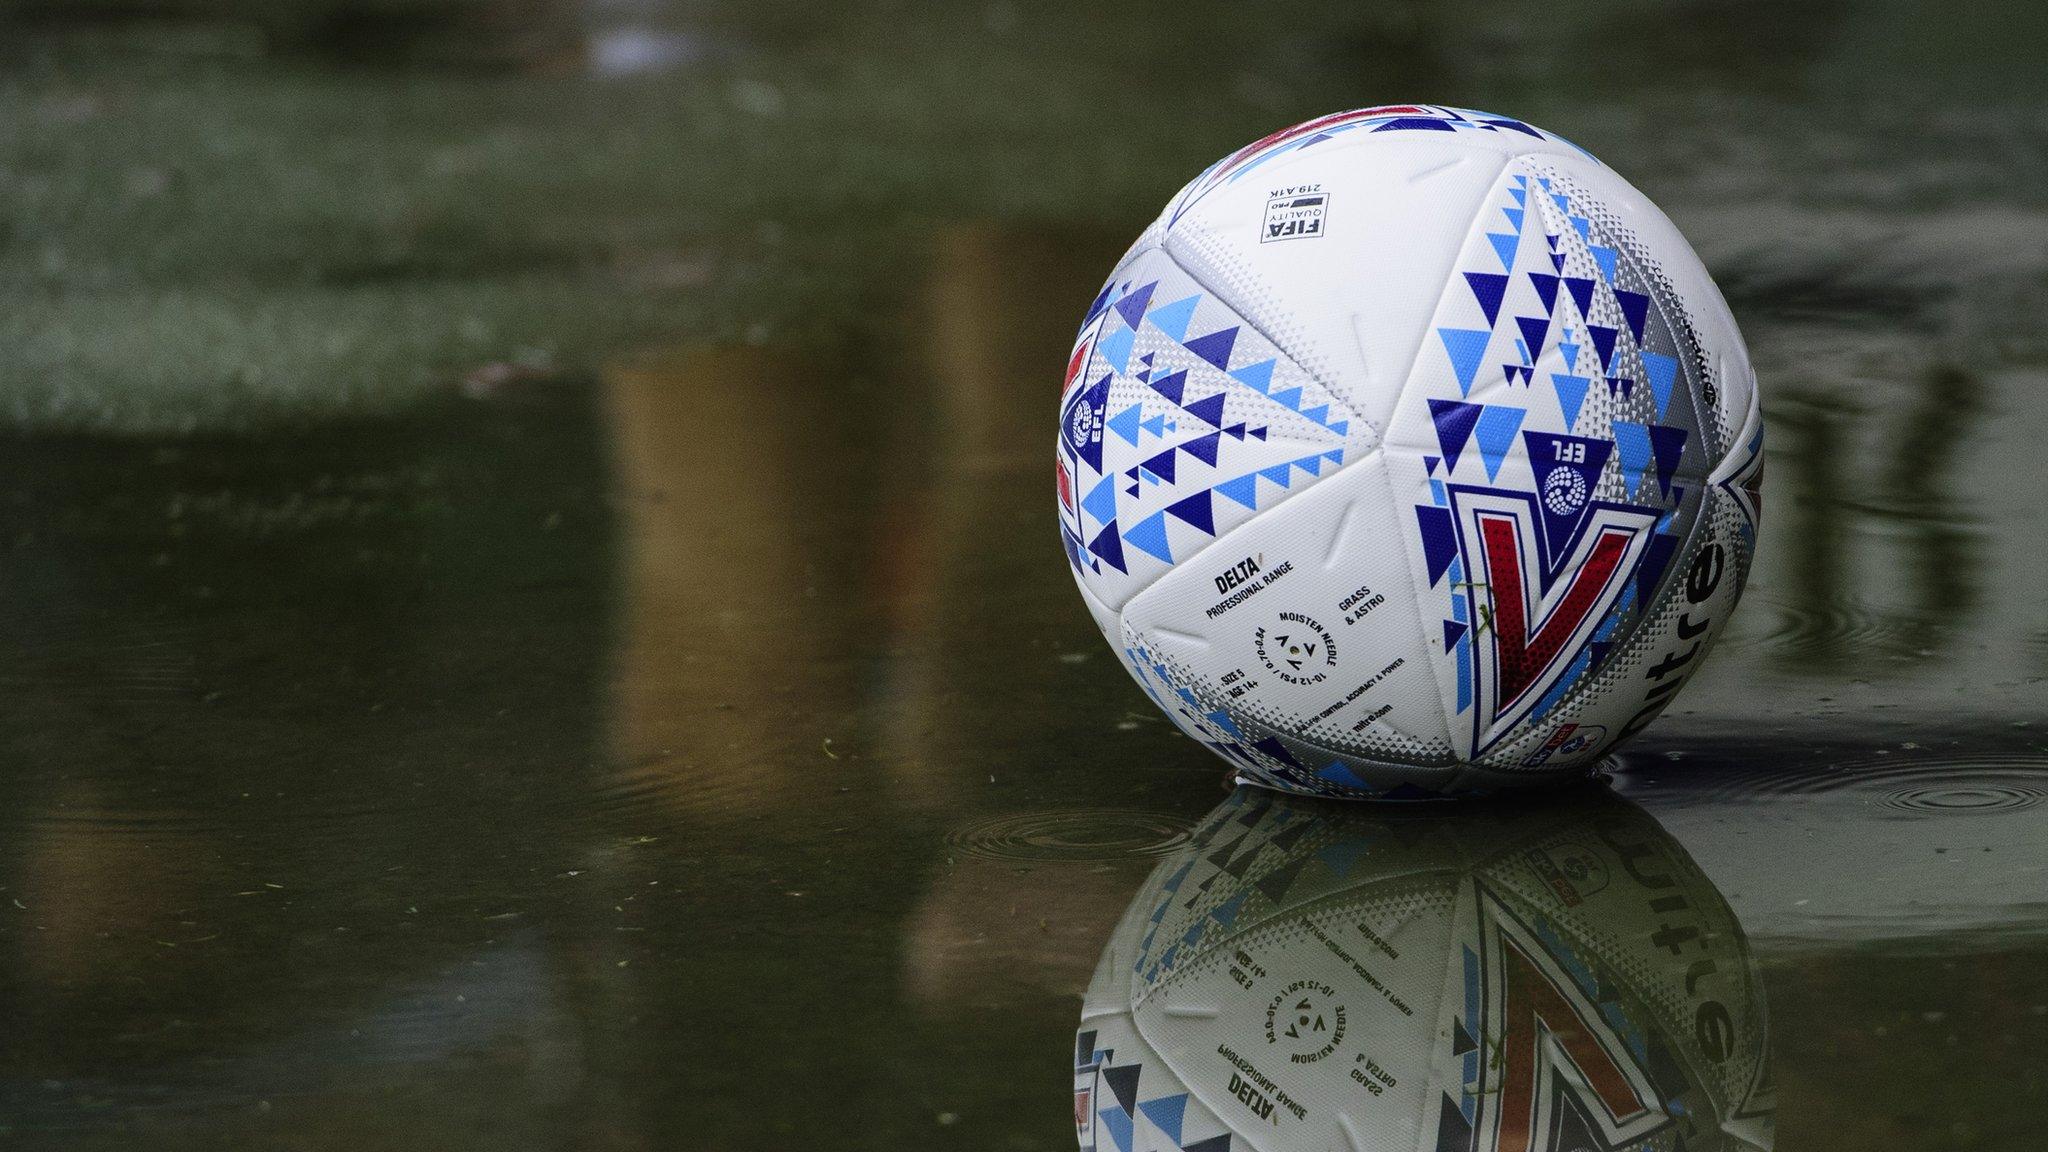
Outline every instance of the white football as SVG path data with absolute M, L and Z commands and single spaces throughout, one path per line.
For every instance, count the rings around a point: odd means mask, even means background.
M 1088 311 L 1067 368 L 1057 455 L 1059 512 L 1067 555 L 1089 610 L 1136 680 L 1182 729 L 1230 761 L 1246 781 L 1310 793 L 1401 798 L 1484 792 L 1578 775 L 1657 716 L 1694 672 L 1734 607 L 1754 550 L 1761 465 L 1762 415 L 1747 351 L 1723 299 L 1681 234 L 1639 191 L 1573 144 L 1515 119 L 1437 106 L 1390 106 L 1341 113 L 1286 129 L 1228 156 L 1187 185 L 1125 255 Z
M 1775 1099 L 1763 981 L 1729 906 L 1682 850 L 1645 812 L 1607 793 L 1517 807 L 1475 806 L 1422 818 L 1401 809 L 1334 804 L 1241 788 L 1151 875 L 1107 944 L 1084 1000 L 1075 1049 L 1075 1116 L 1081 1152 L 1675 1152 L 1755 1152 L 1773 1145 Z

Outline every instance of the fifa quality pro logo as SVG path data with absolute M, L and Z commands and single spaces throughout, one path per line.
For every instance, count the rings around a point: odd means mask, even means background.
M 1330 197 L 1319 185 L 1304 185 L 1277 190 L 1270 194 L 1266 203 L 1260 241 L 1264 243 L 1284 240 L 1317 238 L 1323 234 L 1326 223 Z

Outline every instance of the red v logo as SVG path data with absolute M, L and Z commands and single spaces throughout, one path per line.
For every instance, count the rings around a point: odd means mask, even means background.
M 1563 596 L 1532 635 L 1530 628 L 1530 601 L 1516 520 L 1508 516 L 1480 513 L 1479 524 L 1490 591 L 1493 630 L 1498 650 L 1498 712 L 1509 712 L 1557 658 L 1566 641 L 1579 632 L 1598 603 L 1637 532 L 1617 527 L 1602 528 L 1586 561 L 1573 570 Z
M 1471 610 L 1469 659 L 1460 663 L 1461 688 L 1471 712 L 1471 753 L 1484 752 L 1493 742 L 1520 731 L 1519 724 L 1573 669 L 1607 616 L 1621 600 L 1648 549 L 1659 517 L 1657 510 L 1609 502 L 1593 502 L 1560 538 L 1540 538 L 1560 526 L 1544 522 L 1534 495 L 1515 491 L 1450 485 L 1450 506 L 1460 553 L 1465 560 Z

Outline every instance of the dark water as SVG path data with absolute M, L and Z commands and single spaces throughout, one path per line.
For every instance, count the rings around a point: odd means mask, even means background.
M 0 1144 L 68 1148 L 1072 1148 L 1072 1034 L 1095 959 L 1142 882 L 1226 796 L 1222 764 L 1171 732 L 1104 649 L 1061 567 L 1047 466 L 1052 400 L 1072 323 L 1124 241 L 1183 178 L 1244 139 L 1322 109 L 1419 95 L 1528 115 L 1597 151 L 1668 207 L 1725 286 L 1757 359 L 1771 427 L 1760 563 L 1730 634 L 1672 711 L 1565 808 L 1622 809 L 1662 830 L 1725 902 L 1762 981 L 1780 1148 L 2038 1149 L 2048 1118 L 2048 502 L 2048 193 L 2048 105 L 2031 6 L 1933 13 L 1901 4 L 1481 7 L 1456 17 L 1409 5 L 1361 18 L 1286 6 L 1287 30 L 1221 8 L 997 6 L 940 16 L 638 6 L 195 4 L 19 7 L 8 15 L 5 98 L 59 118 L 6 137 L 5 174 L 19 210 L 0 236 L 14 318 L 0 351 L 14 416 L 0 470 Z M 372 97 L 393 150 L 434 125 L 686 117 L 705 91 L 763 122 L 759 151 L 611 144 L 628 173 L 672 174 L 682 190 L 625 203 L 605 165 L 483 168 L 520 195 L 474 208 L 390 206 L 391 236 L 332 221 L 311 159 L 298 216 L 206 224 L 207 198 L 186 196 L 84 234 L 94 207 L 51 208 L 53 179 L 150 181 L 95 169 L 157 92 L 175 99 L 197 170 L 210 116 L 245 127 L 281 92 L 280 115 L 338 123 Z M 263 358 L 263 332 L 295 345 L 356 323 L 374 385 L 316 404 L 327 361 Z M 1102 119 L 1061 91 L 1120 66 L 1141 72 L 1101 143 L 1048 151 L 1033 131 Z M 1222 73 L 1168 66 L 1217 40 L 1259 44 Z M 184 292 L 212 328 L 161 356 L 190 325 L 150 310 Z M 1455 839 L 1472 813 L 1405 816 Z M 272 373 L 218 383 L 229 351 Z M 861 168 L 846 138 L 887 155 L 889 173 Z M 305 123 L 269 143 L 315 153 Z M 271 251 L 310 269 L 267 280 Z M 433 178 L 396 164 L 393 188 Z

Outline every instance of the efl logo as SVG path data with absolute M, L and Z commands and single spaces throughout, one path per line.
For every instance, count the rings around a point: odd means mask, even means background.
M 1265 210 L 1261 242 L 1314 238 L 1323 235 L 1329 202 L 1329 195 L 1311 187 L 1283 189 L 1270 195 Z

